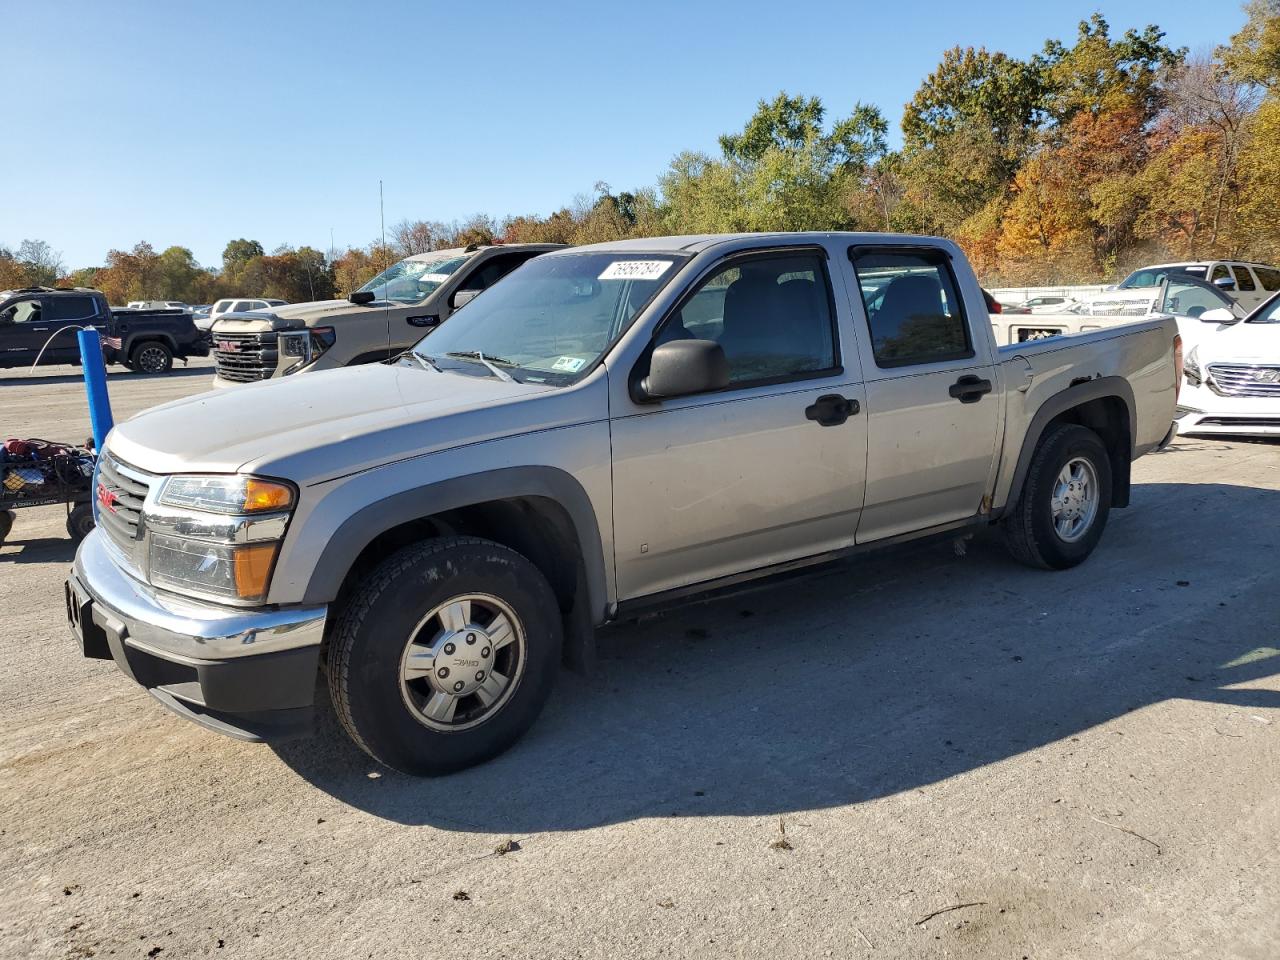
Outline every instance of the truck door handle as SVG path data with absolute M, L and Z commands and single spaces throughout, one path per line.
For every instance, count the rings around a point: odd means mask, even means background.
M 857 399 L 852 400 L 836 394 L 819 396 L 805 411 L 806 418 L 815 421 L 821 426 L 832 426 L 842 424 L 851 416 L 860 413 L 860 405 Z
M 428 315 L 424 316 L 410 316 L 405 319 L 409 325 L 426 328 L 438 326 L 440 322 L 439 316 L 435 315 Z
M 991 381 L 974 375 L 965 375 L 949 388 L 949 395 L 953 398 L 959 399 L 961 403 L 976 403 L 985 395 L 991 392 L 992 386 Z

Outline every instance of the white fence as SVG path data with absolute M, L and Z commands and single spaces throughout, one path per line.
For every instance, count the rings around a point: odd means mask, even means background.
M 996 300 L 1005 305 L 1015 305 L 1037 296 L 1062 296 L 1075 299 L 1083 295 L 1101 292 L 1107 289 L 1107 285 L 1068 285 L 1061 286 L 1026 287 L 1010 288 L 989 288 L 989 291 Z

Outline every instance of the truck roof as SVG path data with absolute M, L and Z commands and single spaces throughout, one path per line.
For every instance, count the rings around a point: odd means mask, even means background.
M 552 243 L 514 243 L 510 244 L 477 244 L 462 248 L 448 248 L 434 250 L 408 256 L 404 260 L 415 261 L 433 261 L 448 257 L 462 256 L 485 249 L 492 249 L 518 251 L 523 250 L 536 250 L 551 251 L 564 248 L 566 244 Z
M 951 247 L 951 242 L 941 238 L 907 234 L 879 233 L 861 233 L 837 231 L 801 231 L 797 232 L 750 232 L 640 238 L 612 241 L 569 248 L 561 253 L 620 251 L 663 253 L 697 253 L 719 244 L 743 240 L 766 240 L 774 238 L 792 241 L 809 239 L 813 241 L 833 237 L 847 240 L 851 243 L 863 243 L 876 245 L 933 243 Z

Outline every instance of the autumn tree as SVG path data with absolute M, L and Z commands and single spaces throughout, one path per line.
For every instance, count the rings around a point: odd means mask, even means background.
M 1249 0 L 1245 7 L 1248 18 L 1242 30 L 1232 36 L 1230 43 L 1217 51 L 1225 68 L 1236 81 L 1274 89 L 1280 84 L 1280 0 Z

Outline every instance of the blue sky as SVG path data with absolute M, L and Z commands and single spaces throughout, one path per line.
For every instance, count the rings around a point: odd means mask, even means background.
M 821 96 L 831 115 L 846 113 L 857 100 L 878 104 L 896 127 L 903 105 L 950 45 L 981 45 L 1025 57 L 1051 36 L 1071 40 L 1077 21 L 1100 9 L 1116 33 L 1156 20 L 1173 44 L 1211 50 L 1245 21 L 1235 0 L 1120 0 L 827 2 L 554 2 L 312 2 L 0 0 L 5 28 L 6 149 L 0 150 L 0 244 L 41 237 L 62 252 L 69 267 L 99 264 L 111 247 L 185 245 L 206 265 L 218 264 L 225 241 L 236 237 L 321 247 L 365 244 L 378 235 L 378 179 L 385 181 L 387 225 L 404 218 L 450 220 L 483 211 L 494 215 L 549 212 L 603 180 L 617 190 L 650 184 L 681 149 L 714 149 L 717 134 L 741 127 L 759 100 L 781 91 Z

